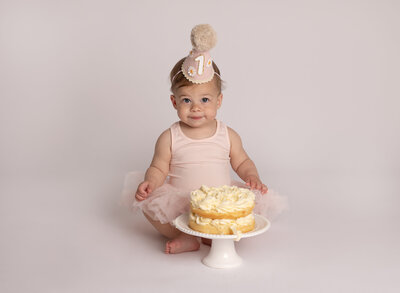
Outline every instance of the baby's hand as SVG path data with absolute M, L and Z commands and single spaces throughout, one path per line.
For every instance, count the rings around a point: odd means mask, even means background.
M 255 189 L 261 191 L 262 194 L 266 194 L 268 190 L 267 186 L 261 182 L 261 180 L 256 176 L 252 175 L 248 177 L 247 177 L 245 181 L 247 186 L 249 186 L 251 189 Z
M 138 186 L 135 197 L 139 201 L 146 199 L 153 190 L 153 185 L 152 183 L 148 181 L 144 181 Z

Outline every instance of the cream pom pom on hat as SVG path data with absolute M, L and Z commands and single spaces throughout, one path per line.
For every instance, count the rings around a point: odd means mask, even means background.
M 213 66 L 213 60 L 209 52 L 216 44 L 217 40 L 216 32 L 214 30 L 209 24 L 201 24 L 194 27 L 191 32 L 191 37 L 190 37 L 193 48 L 189 54 L 183 62 L 181 70 L 184 76 L 190 81 L 196 84 L 206 83 L 212 80 L 215 73 Z

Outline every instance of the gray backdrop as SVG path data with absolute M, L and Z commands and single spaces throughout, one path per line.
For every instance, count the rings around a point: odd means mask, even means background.
M 37 288 L 38 292 L 46 292 L 46 274 L 53 274 L 51 293 L 57 284 L 72 283 L 77 286 L 64 292 L 90 291 L 96 282 L 106 282 L 111 287 L 121 283 L 119 278 L 96 280 L 96 269 L 92 266 L 93 279 L 73 277 L 69 282 L 65 279 L 74 269 L 76 263 L 63 266 L 61 271 L 53 270 L 60 249 L 68 247 L 69 254 L 60 263 L 87 250 L 84 245 L 73 249 L 59 238 L 67 233 L 80 240 L 93 225 L 82 226 L 93 214 L 106 224 L 120 213 L 107 210 L 117 202 L 125 173 L 132 170 L 145 170 L 150 162 L 155 141 L 160 133 L 178 119 L 170 103 L 168 75 L 173 65 L 191 50 L 189 36 L 193 25 L 209 22 L 217 32 L 219 40 L 212 53 L 226 83 L 223 104 L 217 116 L 241 135 L 245 148 L 255 162 L 264 181 L 269 187 L 288 196 L 291 206 L 288 227 L 313 233 L 314 223 L 322 223 L 319 231 L 331 231 L 335 240 L 344 238 L 343 233 L 365 233 L 353 247 L 360 248 L 365 241 L 373 241 L 374 253 L 365 253 L 366 257 L 389 249 L 384 246 L 398 242 L 399 191 L 400 141 L 399 95 L 400 65 L 400 5 L 398 1 L 131 1 L 44 1 L 1 1 L 0 10 L 0 227 L 4 241 L 0 241 L 0 286 L 4 292 L 25 292 L 27 288 Z M 281 292 L 310 290 L 312 279 L 293 283 Z M 399 266 L 389 253 L 379 267 L 389 269 L 382 278 Z M 281 277 L 284 284 L 294 272 L 288 264 Z M 112 237 L 106 237 L 107 248 L 113 249 Z M 22 277 L 31 282 L 17 282 Z M 111 234 L 119 224 L 114 223 Z

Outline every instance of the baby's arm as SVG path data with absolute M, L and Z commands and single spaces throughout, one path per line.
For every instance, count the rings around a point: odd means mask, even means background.
M 239 135 L 232 129 L 228 127 L 229 136 L 231 145 L 230 156 L 231 165 L 233 169 L 238 175 L 241 179 L 245 181 L 248 186 L 252 189 L 260 190 L 263 194 L 267 193 L 268 189 L 266 185 L 262 183 L 260 179 L 255 165 L 253 161 L 249 157 L 243 148 L 241 139 Z
M 161 134 L 157 141 L 154 154 L 153 159 L 150 166 L 146 172 L 144 181 L 138 186 L 135 196 L 137 200 L 141 201 L 148 197 L 150 193 L 163 184 L 168 174 L 171 157 L 171 141 L 170 130 L 168 129 Z

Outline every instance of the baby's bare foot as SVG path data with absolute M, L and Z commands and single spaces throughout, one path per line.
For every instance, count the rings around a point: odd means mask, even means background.
M 200 245 L 196 238 L 183 233 L 177 237 L 166 243 L 165 252 L 167 254 L 175 254 L 184 252 L 195 251 L 199 249 Z

